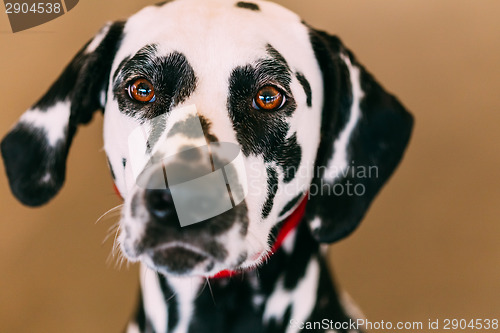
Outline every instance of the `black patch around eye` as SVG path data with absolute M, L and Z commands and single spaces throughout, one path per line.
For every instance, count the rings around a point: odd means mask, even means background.
M 309 108 L 310 107 L 312 106 L 312 94 L 311 87 L 308 81 L 303 74 L 302 74 L 298 72 L 296 73 L 296 77 L 299 82 L 302 86 L 306 95 L 307 100 L 306 101 L 306 102 Z
M 152 44 L 144 47 L 140 50 L 132 57 L 121 62 L 117 70 L 114 74 L 115 79 L 113 88 L 114 96 L 117 100 L 121 112 L 141 120 L 152 119 L 168 112 L 171 108 L 187 99 L 194 91 L 196 87 L 196 77 L 192 68 L 183 54 L 174 52 L 166 56 L 157 56 L 157 46 Z M 126 90 L 131 81 L 139 78 L 145 78 L 152 83 L 155 90 L 156 102 L 145 104 L 136 102 L 130 99 Z
M 260 11 L 260 7 L 256 4 L 253 3 L 240 1 L 241 2 L 236 3 L 236 7 L 241 8 L 247 9 L 255 11 Z
M 273 207 L 275 195 L 276 195 L 278 188 L 278 175 L 275 169 L 271 167 L 268 167 L 267 170 L 268 179 L 267 180 L 267 192 L 268 190 L 267 198 L 264 204 L 262 211 L 262 218 L 267 218 L 269 215 Z
M 286 61 L 279 52 L 270 45 L 266 45 L 269 57 L 259 60 L 255 65 L 234 68 L 229 81 L 229 88 L 228 107 L 236 134 L 244 155 L 262 155 L 265 162 L 275 162 L 282 168 L 285 175 L 285 182 L 291 181 L 295 176 L 295 172 L 301 160 L 301 149 L 294 134 L 288 138 L 289 127 L 289 118 L 296 109 L 296 104 L 290 91 L 291 71 Z M 287 100 L 283 107 L 277 111 L 264 113 L 252 108 L 252 100 L 257 92 L 262 86 L 271 83 L 276 84 L 282 87 L 286 95 Z
M 269 54 L 269 58 L 266 59 L 261 62 L 269 61 L 269 64 L 276 63 L 276 65 L 277 69 L 284 70 L 289 74 L 291 71 L 289 66 L 286 60 L 281 54 L 281 53 L 274 48 L 271 44 L 267 44 L 266 47 L 267 53 Z

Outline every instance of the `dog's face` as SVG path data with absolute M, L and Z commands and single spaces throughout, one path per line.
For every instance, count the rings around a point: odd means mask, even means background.
M 123 252 L 130 261 L 140 260 L 154 269 L 167 274 L 210 276 L 222 270 L 250 267 L 262 262 L 270 248 L 274 232 L 314 185 L 316 190 L 308 205 L 307 219 L 316 238 L 321 241 L 333 241 L 350 233 L 360 221 L 374 196 L 399 162 L 409 137 L 412 119 L 397 100 L 382 89 L 336 38 L 314 30 L 303 23 L 297 15 L 273 3 L 261 1 L 250 2 L 179 0 L 169 3 L 145 8 L 125 21 L 108 24 L 80 52 L 45 96 L 21 117 L 20 122 L 2 142 L 2 151 L 13 193 L 25 204 L 38 205 L 48 201 L 60 188 L 64 180 L 65 158 L 78 124 L 88 122 L 96 109 L 103 109 L 105 150 L 116 186 L 124 200 L 119 241 Z M 178 169 L 185 182 L 221 171 L 222 188 L 212 181 L 201 187 L 175 187 L 172 176 Z M 349 184 L 350 180 L 362 185 L 363 193 L 317 192 L 328 186 Z M 216 205 L 220 212 L 182 226 L 184 216 Z M 361 177 L 348 169 L 353 166 L 377 167 L 376 177 Z M 146 138 L 143 142 L 136 137 L 138 129 Z M 180 198 L 188 202 L 181 213 Z M 220 198 L 227 198 L 229 206 L 225 207 Z M 32 154 L 20 154 L 19 149 L 27 150 Z M 42 162 L 34 165 L 32 158 Z
M 117 187 L 124 197 L 121 240 L 122 249 L 129 259 L 144 259 L 151 267 L 177 272 L 188 270 L 200 274 L 212 274 L 225 268 L 248 267 L 261 261 L 269 248 L 268 235 L 280 217 L 285 205 L 299 195 L 304 195 L 311 181 L 314 161 L 318 146 L 322 99 L 321 73 L 309 41 L 309 29 L 300 22 L 299 17 L 272 3 L 259 3 L 259 11 L 226 2 L 216 3 L 194 1 L 186 2 L 178 1 L 159 7 L 148 7 L 126 21 L 121 45 L 113 62 L 105 112 L 105 149 L 116 178 Z M 244 165 L 237 177 L 247 177 L 238 182 L 247 186 L 245 199 L 231 210 L 200 223 L 181 228 L 177 217 L 165 209 L 155 210 L 151 202 L 161 206 L 157 201 L 171 201 L 163 191 L 151 191 L 137 184 L 132 171 L 127 143 L 132 130 L 142 123 L 154 119 L 151 128 L 165 126 L 160 130 L 167 132 L 186 122 L 186 107 L 194 105 L 201 120 L 205 137 L 203 141 L 233 143 L 239 147 Z M 139 78 L 148 80 L 146 85 L 154 89 L 155 95 L 150 102 L 139 102 L 130 96 L 128 86 Z M 177 147 L 198 147 L 197 139 L 186 133 L 179 133 L 179 145 L 165 143 L 164 155 L 175 153 Z M 188 160 L 185 169 L 197 162 Z M 165 119 L 155 120 L 165 113 Z

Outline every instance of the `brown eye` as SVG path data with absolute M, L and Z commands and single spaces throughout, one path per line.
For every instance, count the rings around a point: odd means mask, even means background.
M 282 107 L 285 101 L 285 96 L 281 92 L 281 91 L 276 88 L 272 86 L 266 86 L 259 90 L 253 101 L 253 108 L 260 110 L 273 111 L 278 109 Z
M 148 102 L 154 102 L 156 98 L 153 85 L 147 80 L 143 78 L 134 81 L 128 86 L 127 90 L 130 97 L 131 98 L 137 101 L 145 103 Z

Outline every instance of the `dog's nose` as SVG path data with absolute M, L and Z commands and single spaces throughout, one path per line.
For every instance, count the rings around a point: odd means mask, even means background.
M 145 196 L 147 208 L 150 214 L 155 217 L 159 219 L 164 219 L 171 216 L 175 215 L 175 208 L 171 192 L 168 188 L 166 189 L 150 189 L 146 190 Z

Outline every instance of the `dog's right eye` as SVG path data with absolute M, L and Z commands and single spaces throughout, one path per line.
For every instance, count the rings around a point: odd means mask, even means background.
M 148 80 L 141 78 L 134 81 L 128 85 L 127 89 L 126 89 L 128 93 L 130 98 L 139 102 L 145 103 L 150 102 L 154 102 L 156 99 L 154 88 L 152 84 Z
M 286 100 L 285 96 L 279 89 L 269 85 L 260 89 L 257 94 L 254 98 L 252 102 L 252 106 L 257 110 L 271 111 L 275 111 L 281 108 L 284 104 Z

